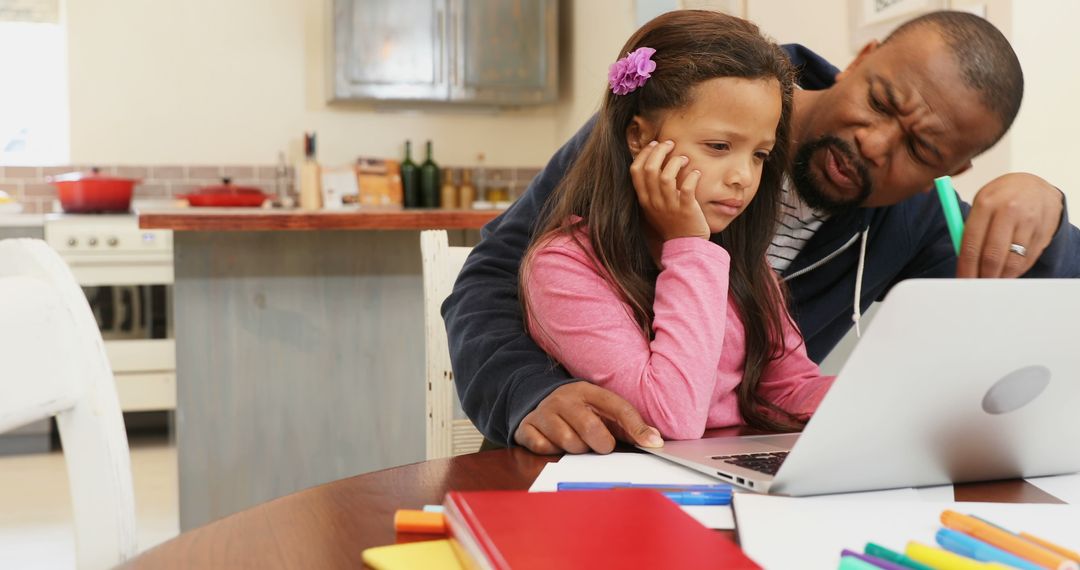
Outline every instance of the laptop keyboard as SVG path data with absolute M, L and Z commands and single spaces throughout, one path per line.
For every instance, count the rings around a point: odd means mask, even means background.
M 722 461 L 726 463 L 749 469 L 770 475 L 775 475 L 786 458 L 789 452 L 787 451 L 775 452 L 748 454 L 713 456 L 711 459 Z

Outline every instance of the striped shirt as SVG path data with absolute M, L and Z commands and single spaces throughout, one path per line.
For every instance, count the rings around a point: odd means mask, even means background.
M 780 211 L 775 234 L 767 252 L 767 257 L 770 265 L 777 274 L 782 274 L 827 218 L 826 214 L 814 210 L 807 206 L 793 189 L 790 178 L 785 178 L 782 186 Z

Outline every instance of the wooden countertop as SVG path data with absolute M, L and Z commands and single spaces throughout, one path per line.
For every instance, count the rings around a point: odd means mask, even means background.
M 279 210 L 256 208 L 186 208 L 166 210 L 138 211 L 139 227 L 145 229 L 165 229 L 177 231 L 266 231 L 289 230 L 414 230 L 436 229 L 478 229 L 503 212 L 503 210 L 452 210 L 381 208 L 366 208 L 362 210 L 329 211 Z

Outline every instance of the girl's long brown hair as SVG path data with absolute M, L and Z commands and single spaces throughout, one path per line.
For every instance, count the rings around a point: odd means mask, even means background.
M 773 150 L 764 164 L 759 189 L 747 207 L 724 231 L 710 237 L 730 254 L 729 291 L 745 330 L 746 354 L 743 379 L 737 389 L 739 411 L 748 425 L 774 431 L 790 430 L 801 424 L 797 419 L 758 395 L 757 387 L 766 364 L 783 353 L 783 295 L 764 257 L 775 230 L 783 174 L 787 163 L 794 74 L 782 49 L 762 36 L 755 24 L 714 11 L 682 10 L 659 15 L 636 32 L 619 52 L 619 58 L 641 47 L 655 48 L 656 69 L 644 86 L 627 95 L 616 95 L 607 90 L 597 121 L 579 156 L 554 192 L 536 226 L 536 238 L 527 253 L 521 271 L 528 271 L 530 254 L 549 237 L 558 234 L 572 236 L 585 223 L 598 269 L 628 306 L 646 338 L 652 338 L 653 303 L 658 269 L 649 251 L 642 214 L 628 170 L 633 158 L 627 143 L 627 129 L 635 115 L 655 120 L 660 112 L 689 105 L 691 89 L 705 80 L 723 77 L 778 80 L 782 96 L 782 111 Z M 527 315 L 529 302 L 522 277 L 520 295 Z M 583 220 L 572 224 L 575 215 Z

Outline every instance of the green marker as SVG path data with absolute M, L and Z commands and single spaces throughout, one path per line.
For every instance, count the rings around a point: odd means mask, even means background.
M 872 542 L 868 542 L 865 547 L 864 553 L 899 565 L 918 570 L 935 570 L 931 567 L 916 561 L 903 554 L 898 553 Z
M 944 176 L 935 179 L 934 182 L 940 202 L 941 202 L 950 235 L 954 245 L 956 253 L 959 257 L 964 227 L 964 222 L 954 188 L 951 182 L 951 176 Z
M 878 566 L 851 556 L 842 557 L 836 570 L 881 570 Z

